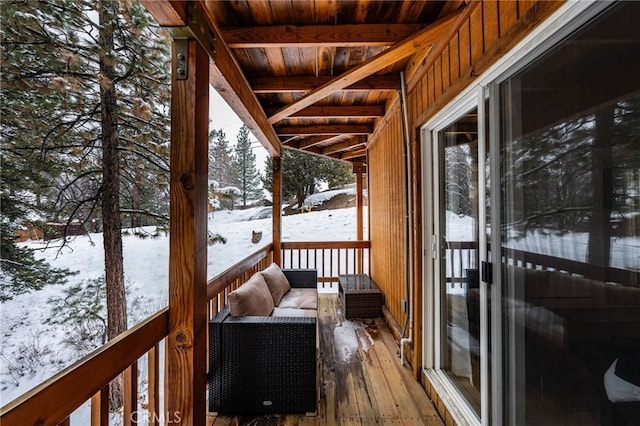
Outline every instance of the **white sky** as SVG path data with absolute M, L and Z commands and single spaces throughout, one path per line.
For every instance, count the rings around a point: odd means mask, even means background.
M 210 86 L 210 129 L 222 129 L 225 133 L 229 142 L 232 147 L 236 145 L 238 132 L 243 123 L 214 88 Z M 256 167 L 262 173 L 264 170 L 265 159 L 269 156 L 267 152 L 257 140 L 251 132 L 249 138 L 253 141 L 252 146 L 256 155 Z

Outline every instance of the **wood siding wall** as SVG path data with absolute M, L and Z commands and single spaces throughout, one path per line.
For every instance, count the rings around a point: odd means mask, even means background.
M 423 279 L 422 270 L 422 197 L 420 167 L 420 127 L 485 71 L 534 28 L 561 5 L 564 1 L 504 1 L 488 0 L 471 2 L 457 20 L 443 41 L 430 50 L 414 56 L 406 68 L 407 103 L 414 172 L 411 183 L 414 203 L 414 221 L 412 226 L 415 249 L 411 267 L 415 282 L 414 351 L 408 348 L 415 375 L 419 374 L 421 358 L 422 288 Z M 368 151 L 369 188 L 370 206 L 371 274 L 384 292 L 386 306 L 398 324 L 403 324 L 405 316 L 400 304 L 405 297 L 405 249 L 407 242 L 405 231 L 404 168 L 401 111 L 399 102 L 394 102 L 370 140 Z
M 370 275 L 379 286 L 385 297 L 385 305 L 395 319 L 401 325 L 404 321 L 404 314 L 402 310 L 402 300 L 407 298 L 405 289 L 406 269 L 405 249 L 407 245 L 405 225 L 405 191 L 404 160 L 400 104 L 398 100 L 391 105 L 385 120 L 379 125 L 378 130 L 370 141 L 368 153 L 369 181 L 369 223 L 371 247 Z
M 531 1 L 519 0 L 507 1 L 488 0 L 472 2 L 458 19 L 443 42 L 435 46 L 422 61 L 410 63 L 407 68 L 407 88 L 409 119 L 414 128 L 418 128 L 468 86 L 528 33 L 561 5 L 562 1 Z

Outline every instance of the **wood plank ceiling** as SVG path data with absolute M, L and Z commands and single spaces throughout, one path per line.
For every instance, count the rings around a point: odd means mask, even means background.
M 353 162 L 366 163 L 366 141 L 383 115 L 388 103 L 396 97 L 400 89 L 400 74 L 416 52 L 423 54 L 445 35 L 462 7 L 467 4 L 463 1 L 332 0 L 237 0 L 201 2 L 215 38 L 216 56 L 221 49 L 229 53 L 235 66 L 215 65 L 216 59 L 212 61 L 211 83 L 272 155 L 279 155 L 281 146 Z M 178 27 L 179 21 L 167 18 L 191 8 L 174 1 L 142 1 L 161 24 Z M 190 20 L 183 15 L 183 23 Z M 246 104 L 256 102 L 260 106 Z

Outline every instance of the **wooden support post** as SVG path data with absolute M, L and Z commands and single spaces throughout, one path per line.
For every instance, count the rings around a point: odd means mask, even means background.
M 273 262 L 281 266 L 282 266 L 281 251 L 281 230 L 282 194 L 282 170 L 281 157 L 272 157 L 273 185 L 272 191 L 273 197 L 272 229 L 273 237 Z
M 173 66 L 171 115 L 172 121 L 171 138 L 170 241 L 169 279 L 169 326 L 166 383 L 167 390 L 166 413 L 171 419 L 180 419 L 181 424 L 205 426 L 206 417 L 207 298 L 206 294 L 207 272 L 207 202 L 209 71 L 209 56 L 195 40 L 178 39 L 173 42 Z
M 356 177 L 356 239 L 362 242 L 364 234 L 363 230 L 364 226 L 363 205 L 363 175 L 365 168 L 363 164 L 357 162 L 353 167 Z M 357 250 L 356 263 L 356 273 L 363 273 L 363 253 L 362 249 Z

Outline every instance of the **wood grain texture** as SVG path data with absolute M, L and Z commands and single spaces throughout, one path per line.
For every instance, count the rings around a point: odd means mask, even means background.
M 388 49 L 343 73 L 338 77 L 314 90 L 298 101 L 283 108 L 269 118 L 269 122 L 274 124 L 296 112 L 313 104 L 329 95 L 369 76 L 392 64 L 413 54 L 417 50 L 431 45 L 442 38 L 446 34 L 448 27 L 458 15 L 454 13 L 440 20 L 417 33 L 395 44 Z
M 272 216 L 272 225 L 273 259 L 275 264 L 282 265 L 281 253 L 282 235 L 282 190 L 283 171 L 281 158 L 277 157 L 278 158 L 272 158 L 272 180 L 273 184 L 272 191 L 272 201 L 273 205 Z
M 254 77 L 250 79 L 251 86 L 255 93 L 272 93 L 295 92 L 309 92 L 332 81 L 334 77 L 326 76 L 294 76 L 282 77 L 264 76 L 262 77 Z M 399 76 L 395 75 L 374 75 L 346 86 L 339 90 L 346 91 L 392 91 L 399 90 L 400 86 Z
M 364 135 L 373 133 L 373 124 L 328 124 L 326 125 L 292 126 L 285 125 L 276 127 L 276 131 L 278 135 L 283 136 L 308 135 L 330 135 L 341 134 Z
M 147 9 L 161 26 L 176 27 L 185 26 L 187 21 L 186 3 L 184 1 L 166 0 L 141 0 L 142 5 Z
M 390 109 L 385 121 L 379 124 L 378 130 L 369 142 L 368 157 L 368 166 L 370 171 L 377 170 L 369 173 L 369 211 L 372 212 L 369 223 L 371 246 L 371 276 L 376 282 L 385 296 L 385 304 L 397 322 L 402 322 L 404 315 L 401 308 L 401 300 L 406 297 L 405 292 L 406 267 L 405 262 L 405 248 L 407 243 L 404 218 L 406 209 L 404 199 L 405 190 L 404 177 L 404 163 L 402 129 L 399 102 L 396 102 Z
M 347 118 L 351 117 L 358 118 L 373 118 L 385 116 L 384 115 L 385 110 L 384 105 L 317 105 L 308 107 L 292 115 L 291 117 L 296 118 L 302 117 L 309 118 Z M 275 111 L 277 109 L 267 109 L 267 113 Z
M 137 361 L 124 371 L 124 393 L 125 395 L 123 411 L 123 422 L 125 426 L 129 426 L 136 425 L 138 420 L 138 366 Z
M 230 48 L 278 48 L 291 46 L 298 47 L 313 47 L 317 46 L 330 47 L 388 46 L 414 34 L 424 28 L 427 24 L 352 24 L 350 25 L 276 25 L 260 27 L 242 27 L 222 29 L 222 35 Z
M 209 69 L 209 58 L 206 51 L 194 40 L 188 40 L 188 77 L 184 80 L 172 79 L 171 177 L 169 283 L 169 335 L 167 339 L 167 371 L 166 404 L 167 412 L 178 413 L 185 424 L 204 425 L 206 417 L 204 409 L 206 381 L 207 338 L 206 327 L 207 322 L 206 295 L 207 270 L 208 142 Z

